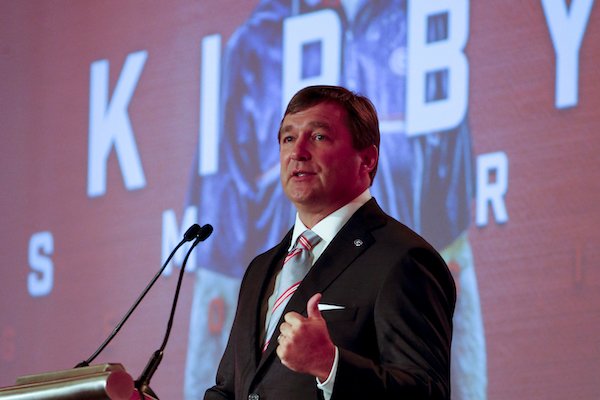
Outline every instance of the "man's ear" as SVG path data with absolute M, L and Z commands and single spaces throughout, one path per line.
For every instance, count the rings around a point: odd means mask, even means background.
M 378 160 L 378 148 L 374 145 L 372 145 L 362 150 L 361 151 L 361 160 L 362 162 L 361 167 L 365 169 L 369 173 L 374 169 L 377 164 Z

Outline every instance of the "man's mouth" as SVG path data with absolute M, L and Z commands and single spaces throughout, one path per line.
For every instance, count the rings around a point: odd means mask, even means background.
M 311 174 L 310 172 L 304 171 L 294 171 L 292 174 L 293 177 L 303 177 Z

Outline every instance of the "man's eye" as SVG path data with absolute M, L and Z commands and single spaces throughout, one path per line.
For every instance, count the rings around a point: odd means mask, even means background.
M 283 143 L 288 143 L 292 141 L 294 139 L 290 136 L 284 136 L 281 141 Z
M 315 133 L 314 138 L 316 141 L 320 141 L 325 140 L 326 136 L 322 134 L 316 134 Z

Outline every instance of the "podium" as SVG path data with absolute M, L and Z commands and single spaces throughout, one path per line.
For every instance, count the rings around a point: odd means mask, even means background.
M 102 364 L 91 366 L 24 376 L 18 378 L 15 385 L 10 387 L 0 388 L 0 400 L 44 400 L 48 399 L 61 400 L 128 400 L 139 399 L 138 393 L 134 388 L 134 381 L 121 364 Z M 145 396 L 146 400 L 153 398 Z

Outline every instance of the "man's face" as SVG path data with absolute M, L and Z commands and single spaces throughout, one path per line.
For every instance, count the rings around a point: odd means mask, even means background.
M 307 213 L 320 216 L 319 220 L 341 207 L 362 193 L 370 184 L 369 172 L 372 168 L 377 157 L 376 150 L 370 148 L 366 150 L 357 150 L 353 148 L 351 135 L 346 123 L 346 112 L 342 107 L 334 103 L 322 103 L 302 111 L 285 116 L 279 133 L 280 155 L 280 176 L 286 196 L 294 203 L 301 215 Z

